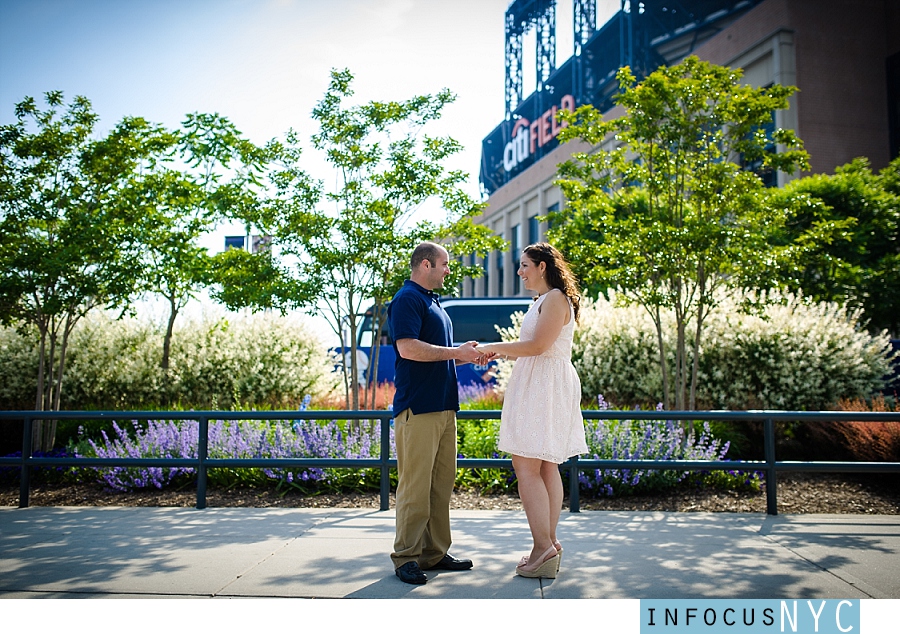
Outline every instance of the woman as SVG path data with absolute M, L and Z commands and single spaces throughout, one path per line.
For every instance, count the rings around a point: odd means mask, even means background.
M 562 508 L 563 488 L 558 466 L 570 457 L 587 451 L 583 421 L 580 408 L 581 394 L 580 380 L 571 362 L 571 350 L 575 323 L 579 316 L 579 293 L 575 279 L 560 252 L 546 242 L 525 247 L 518 272 L 525 288 L 538 295 L 522 321 L 519 341 L 479 345 L 477 351 L 516 360 L 507 386 L 502 409 L 498 448 L 511 454 L 520 494 L 533 538 L 533 549 L 519 563 L 515 573 L 527 577 L 557 577 L 562 548 L 555 533 Z

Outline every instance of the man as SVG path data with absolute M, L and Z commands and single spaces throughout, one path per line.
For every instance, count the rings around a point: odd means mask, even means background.
M 413 252 L 410 264 L 411 274 L 388 306 L 388 323 L 396 355 L 394 408 L 395 436 L 398 464 L 398 485 L 396 497 L 396 535 L 392 559 L 397 577 L 408 584 L 426 584 L 427 578 L 422 569 L 465 570 L 472 568 L 472 560 L 455 558 L 448 553 L 451 542 L 449 505 L 456 474 L 456 413 L 459 409 L 456 370 L 456 362 L 466 363 L 486 360 L 475 349 L 476 342 L 468 342 L 454 349 L 451 323 L 434 290 L 442 287 L 445 277 L 450 273 L 448 252 L 438 244 L 423 241 Z

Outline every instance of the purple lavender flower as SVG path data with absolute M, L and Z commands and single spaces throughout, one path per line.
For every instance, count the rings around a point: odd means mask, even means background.
M 586 422 L 586 436 L 590 453 L 595 459 L 632 460 L 723 460 L 729 448 L 729 443 L 723 444 L 712 436 L 708 422 L 705 422 L 699 435 L 686 436 L 682 426 L 670 420 L 635 421 L 631 420 L 600 420 Z M 685 479 L 690 473 L 683 471 L 614 469 L 610 470 L 595 469 L 590 476 L 579 480 L 586 491 L 597 496 L 637 492 L 669 487 Z M 597 401 L 601 409 L 608 409 L 608 404 L 600 394 Z M 663 411 L 659 404 L 656 411 Z
M 296 457 L 373 459 L 380 457 L 380 430 L 378 425 L 350 425 L 343 427 L 336 421 L 209 421 L 209 458 L 277 458 Z M 134 422 L 132 434 L 114 422 L 112 439 L 103 431 L 101 442 L 89 441 L 94 454 L 103 458 L 142 457 L 197 458 L 199 422 L 189 421 L 148 421 L 143 427 Z M 181 477 L 193 475 L 193 468 L 116 467 L 97 469 L 101 480 L 113 489 L 122 491 L 150 487 L 161 488 Z M 256 472 L 271 480 L 291 484 L 297 481 L 331 483 L 341 477 L 332 469 L 304 469 L 299 471 L 290 469 L 246 469 L 242 472 Z M 391 456 L 397 455 L 392 428 L 389 437 Z M 308 399 L 304 399 L 301 411 L 308 405 Z

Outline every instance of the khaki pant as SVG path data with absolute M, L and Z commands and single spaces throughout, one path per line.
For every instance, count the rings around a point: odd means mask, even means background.
M 449 504 L 455 482 L 457 446 L 456 413 L 452 410 L 414 415 L 408 408 L 395 416 L 395 440 L 398 463 L 398 485 L 396 497 L 396 536 L 392 558 L 395 568 L 415 560 L 423 570 L 435 564 L 449 551 L 451 541 Z

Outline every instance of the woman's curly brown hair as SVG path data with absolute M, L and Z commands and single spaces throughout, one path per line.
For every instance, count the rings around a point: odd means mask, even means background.
M 567 296 L 573 305 L 575 319 L 578 323 L 580 312 L 580 292 L 577 281 L 563 255 L 554 247 L 548 243 L 542 242 L 530 245 L 523 250 L 523 254 L 536 264 L 542 262 L 546 263 L 546 280 L 549 286 L 560 290 Z

